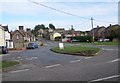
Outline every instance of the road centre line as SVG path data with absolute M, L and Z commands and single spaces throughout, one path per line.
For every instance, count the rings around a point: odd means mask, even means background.
M 49 68 L 54 67 L 61 65 L 62 64 L 54 64 L 56 65 L 45 66 L 45 68 Z
M 115 62 L 120 60 L 120 59 L 114 59 L 116 60 L 109 61 L 106 63 L 110 63 Z
M 70 61 L 70 63 L 80 62 L 79 61 L 81 60 L 77 60 L 73 61 Z
M 16 73 L 26 71 L 30 70 L 31 69 L 23 69 L 25 70 L 21 70 L 11 71 L 11 73 Z
M 39 58 L 37 57 L 32 57 L 30 58 L 26 58 L 26 60 L 31 60 Z
M 102 50 L 112 50 L 110 51 L 115 50 L 117 51 L 119 49 L 114 49 L 102 48 Z
M 84 59 L 88 59 L 93 57 L 87 57 Z
M 107 77 L 94 80 L 93 80 L 89 82 L 95 82 L 105 80 L 117 77 L 119 77 L 120 75 L 113 75 L 115 76 L 111 76 Z

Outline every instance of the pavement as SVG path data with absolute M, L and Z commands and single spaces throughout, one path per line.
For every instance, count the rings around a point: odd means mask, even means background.
M 71 55 L 62 54 L 58 54 L 51 51 L 50 50 L 51 47 L 58 46 L 58 42 L 57 42 L 46 41 L 42 40 L 48 45 L 44 47 L 39 47 L 39 49 L 30 50 L 15 52 L 10 52 L 10 55 L 1 57 L 4 60 L 16 60 L 22 63 L 22 65 L 17 68 L 12 70 L 13 71 L 5 72 L 2 75 L 3 78 L 1 79 L 4 81 L 86 81 L 90 82 L 103 81 L 118 81 L 118 80 L 120 76 L 118 70 L 118 63 L 120 60 L 118 56 L 118 47 L 116 46 L 104 46 L 86 45 L 80 45 L 83 46 L 92 46 L 101 48 L 101 50 L 96 56 L 92 57 L 75 56 Z M 65 44 L 68 45 L 74 45 L 72 44 Z

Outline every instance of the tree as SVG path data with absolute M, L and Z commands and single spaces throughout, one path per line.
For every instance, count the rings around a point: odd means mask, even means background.
M 35 31 L 37 31 L 41 29 L 45 30 L 43 29 L 45 29 L 45 25 L 43 24 L 39 25 L 36 25 L 34 28 Z
M 39 33 L 38 34 L 38 30 L 42 29 L 45 30 L 46 28 L 44 24 L 40 24 L 42 25 L 36 25 L 32 31 L 33 34 L 37 37 Z
M 35 35 L 36 38 L 38 36 L 38 32 L 34 30 L 30 31 L 33 32 L 31 33 Z
M 53 24 L 49 24 L 49 28 L 54 29 L 55 31 L 55 26 Z
M 113 26 L 109 31 L 110 35 L 114 40 L 114 38 L 118 38 L 119 40 L 120 36 L 120 26 L 119 25 L 117 26 Z

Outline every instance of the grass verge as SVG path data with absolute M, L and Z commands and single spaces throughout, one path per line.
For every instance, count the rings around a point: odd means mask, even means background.
M 91 42 L 75 42 L 71 43 L 65 42 L 65 44 L 89 44 L 102 45 L 120 45 L 120 42 L 97 42 L 91 43 L 93 42 L 89 43 Z
M 88 47 L 74 46 L 69 46 L 67 47 L 63 48 L 65 49 L 59 49 L 59 47 L 54 47 L 50 49 L 52 51 L 57 53 L 66 54 L 74 55 L 83 56 L 93 56 L 98 52 L 100 51 L 100 48 Z
M 15 61 L 4 61 L 0 62 L 0 69 L 3 68 L 1 69 L 13 66 L 19 64 L 19 62 Z
M 96 45 L 120 45 L 120 43 L 118 42 L 95 42 Z

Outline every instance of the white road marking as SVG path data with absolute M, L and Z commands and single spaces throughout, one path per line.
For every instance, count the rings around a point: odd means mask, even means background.
M 31 69 L 23 69 L 25 70 L 21 70 L 11 71 L 11 73 L 16 73 L 26 71 L 30 70 Z
M 112 49 L 102 48 L 102 50 L 119 50 L 117 49 Z
M 11 54 L 9 54 L 1 54 L 0 56 L 7 56 Z
M 22 58 L 19 60 L 24 60 Z
M 26 58 L 26 60 L 31 60 L 39 58 L 37 57 L 32 57 L 30 58 Z
M 39 57 L 32 57 L 32 59 L 37 59 Z
M 87 57 L 84 59 L 88 59 L 93 57 Z
M 13 60 L 19 62 L 21 61 L 19 60 Z
M 70 63 L 80 62 L 79 61 L 81 60 L 77 60 L 73 61 L 70 61 Z
M 117 77 L 119 77 L 120 75 L 116 75 L 108 77 L 107 77 L 94 80 L 93 80 L 89 82 L 93 82 L 105 80 Z
M 20 59 L 22 57 L 17 57 Z
M 48 68 L 55 67 L 60 65 L 62 64 L 56 64 L 54 65 L 47 66 L 44 68 Z
M 110 63 L 115 62 L 120 60 L 120 59 L 114 59 L 116 60 L 109 61 L 106 63 Z

